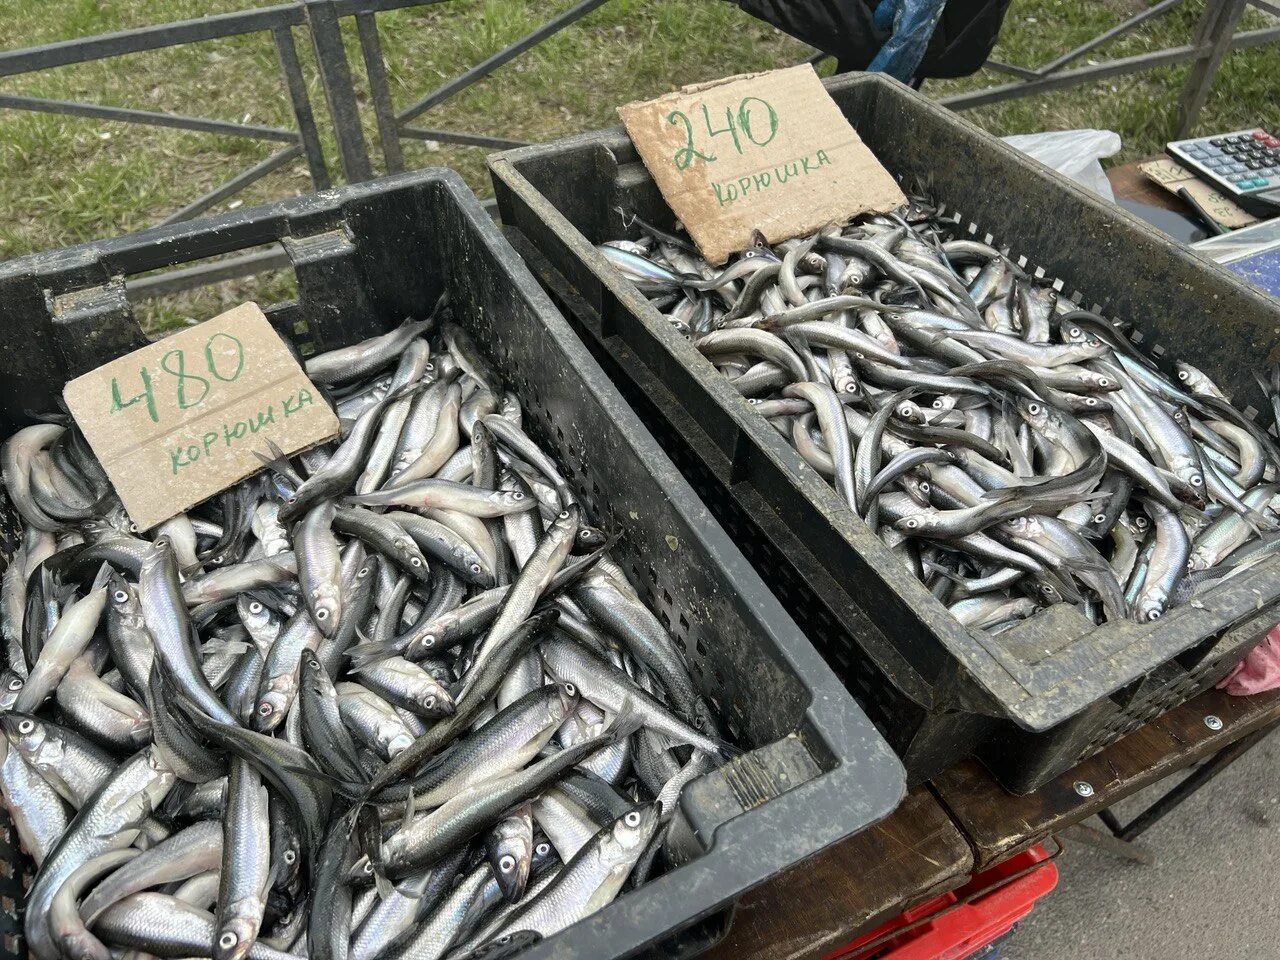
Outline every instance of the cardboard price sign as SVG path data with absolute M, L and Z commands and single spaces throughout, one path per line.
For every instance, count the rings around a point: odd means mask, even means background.
M 863 143 L 824 88 L 810 64 L 785 69 L 735 77 L 687 87 L 651 101 L 630 103 L 618 111 L 641 157 L 664 196 L 708 260 L 715 265 L 750 246 L 756 229 L 772 244 L 869 212 L 889 213 L 907 202 L 895 180 Z
M 339 420 L 256 304 L 249 303 L 110 362 L 66 384 L 63 398 L 112 482 L 132 521 L 143 531 L 228 488 L 264 467 L 256 453 L 269 454 L 269 440 L 290 455 L 339 434 Z

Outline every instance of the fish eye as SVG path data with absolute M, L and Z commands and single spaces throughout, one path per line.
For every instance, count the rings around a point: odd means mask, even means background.
M 237 944 L 238 939 L 235 933 L 228 931 L 222 934 L 219 939 L 219 946 L 223 949 L 229 949 Z
M 15 677 L 10 680 L 8 687 L 9 689 L 15 691 L 22 689 L 24 685 L 24 681 L 20 677 Z
M 578 534 L 581 539 L 589 539 L 591 536 L 591 530 L 585 529 Z
M 511 498 L 518 501 L 524 499 L 524 494 L 520 491 L 513 491 L 511 494 Z
M 365 566 L 360 568 L 356 575 L 359 577 L 363 577 L 367 576 L 369 572 L 369 566 Z
M 426 698 L 424 704 L 427 709 L 433 709 L 436 703 L 436 699 L 433 695 Z
M 366 861 L 363 870 L 364 873 L 369 874 L 373 873 L 373 867 L 371 861 Z
M 515 858 L 509 854 L 502 856 L 499 861 L 499 869 L 504 873 L 510 872 L 515 868 L 516 864 Z
M 291 849 L 286 849 L 283 854 L 283 860 L 287 865 L 291 865 L 297 860 L 297 855 L 295 851 Z
M 114 592 L 113 599 L 118 603 L 125 603 L 128 599 L 128 593 L 122 589 Z
M 432 362 L 428 361 L 424 364 L 424 370 L 431 371 L 435 369 L 435 366 Z
M 1147 621 L 1154 621 L 1160 619 L 1162 615 L 1161 611 L 1157 609 L 1153 609 L 1148 612 L 1147 617 Z
M 1178 379 L 1186 381 L 1188 379 L 1188 375 L 1187 371 L 1183 370 L 1179 370 L 1177 374 Z
M 558 519 L 565 520 L 569 518 L 569 515 L 568 511 L 563 511 L 558 515 Z
M 936 398 L 933 402 L 932 406 L 936 409 L 940 409 L 944 407 L 944 401 L 940 398 Z
M 919 484 L 919 490 L 924 493 L 928 493 L 931 489 L 931 484 L 927 481 L 921 481 Z
M 474 574 L 478 574 L 482 573 L 482 567 L 477 563 L 472 563 L 469 568 Z
M 1099 385 L 1105 387 L 1110 385 L 1110 379 L 1104 376 L 1100 376 L 1097 381 Z
M 565 683 L 564 686 L 565 693 L 570 696 L 574 696 L 577 694 L 577 690 L 574 684 L 570 683 Z
M 256 615 L 263 611 L 263 604 L 259 601 L 255 600 L 250 602 L 248 606 L 249 612 Z
M 329 614 L 327 610 L 323 608 L 316 610 L 315 616 L 317 620 L 323 621 L 328 619 Z
M 410 558 L 410 562 L 411 566 L 416 567 L 422 567 L 422 561 L 420 557 L 415 556 Z
M 1203 485 L 1203 479 L 1200 475 L 1196 474 L 1197 475 L 1192 475 L 1189 481 L 1191 485 L 1197 487 Z
M 541 842 L 536 846 L 535 851 L 538 856 L 547 856 L 550 852 L 550 845 L 546 842 Z
M 131 522 L 127 525 L 130 532 L 137 533 L 139 528 L 135 522 Z
M 913 517 L 906 520 L 906 527 L 909 529 L 915 529 L 919 524 L 919 519 Z
M 24 735 L 29 734 L 35 729 L 35 722 L 29 719 L 25 719 L 19 723 L 18 728 L 19 733 Z
M 261 716 L 269 716 L 273 711 L 272 704 L 264 702 L 259 706 L 258 711 Z
M 640 814 L 636 811 L 629 811 L 624 817 L 624 821 L 627 826 L 635 827 L 639 825 L 641 819 Z
M 751 405 L 756 405 L 760 403 L 760 400 L 757 398 L 748 398 L 747 402 Z
M 428 648 L 434 646 L 437 638 L 433 635 L 428 635 L 423 638 L 423 646 Z
M 1095 524 L 1103 524 L 1106 520 L 1106 515 L 1102 513 L 1099 513 L 1094 516 L 1093 520 Z
M 1029 404 L 1027 409 L 1030 414 L 1035 415 L 1039 414 L 1041 410 L 1039 404 L 1032 403 Z

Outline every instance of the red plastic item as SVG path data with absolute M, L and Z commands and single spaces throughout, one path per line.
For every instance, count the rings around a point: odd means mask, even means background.
M 983 872 L 973 875 L 965 885 L 917 906 L 828 954 L 823 960 L 962 960 L 1009 931 L 1015 923 L 1029 913 L 1037 900 L 1055 888 L 1058 878 L 1058 869 L 1043 846 L 1036 845 Z M 904 929 L 900 935 L 887 937 L 893 930 Z

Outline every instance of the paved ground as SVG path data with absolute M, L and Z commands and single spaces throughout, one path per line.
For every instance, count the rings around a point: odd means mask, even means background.
M 1261 960 L 1280 958 L 1280 898 L 1274 894 L 1280 872 L 1280 734 L 1271 735 L 1141 838 L 1157 861 L 1152 867 L 1124 861 L 1076 841 L 1060 861 L 1060 883 L 1009 941 L 1001 960 Z M 1117 811 L 1122 823 L 1145 806 L 1145 794 L 1122 803 Z

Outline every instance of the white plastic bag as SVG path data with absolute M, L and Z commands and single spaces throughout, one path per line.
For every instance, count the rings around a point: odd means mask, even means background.
M 1009 136 L 1002 139 L 1007 143 L 1113 202 L 1115 197 L 1099 160 L 1116 154 L 1121 148 L 1121 140 L 1118 134 L 1110 130 L 1081 129 Z

